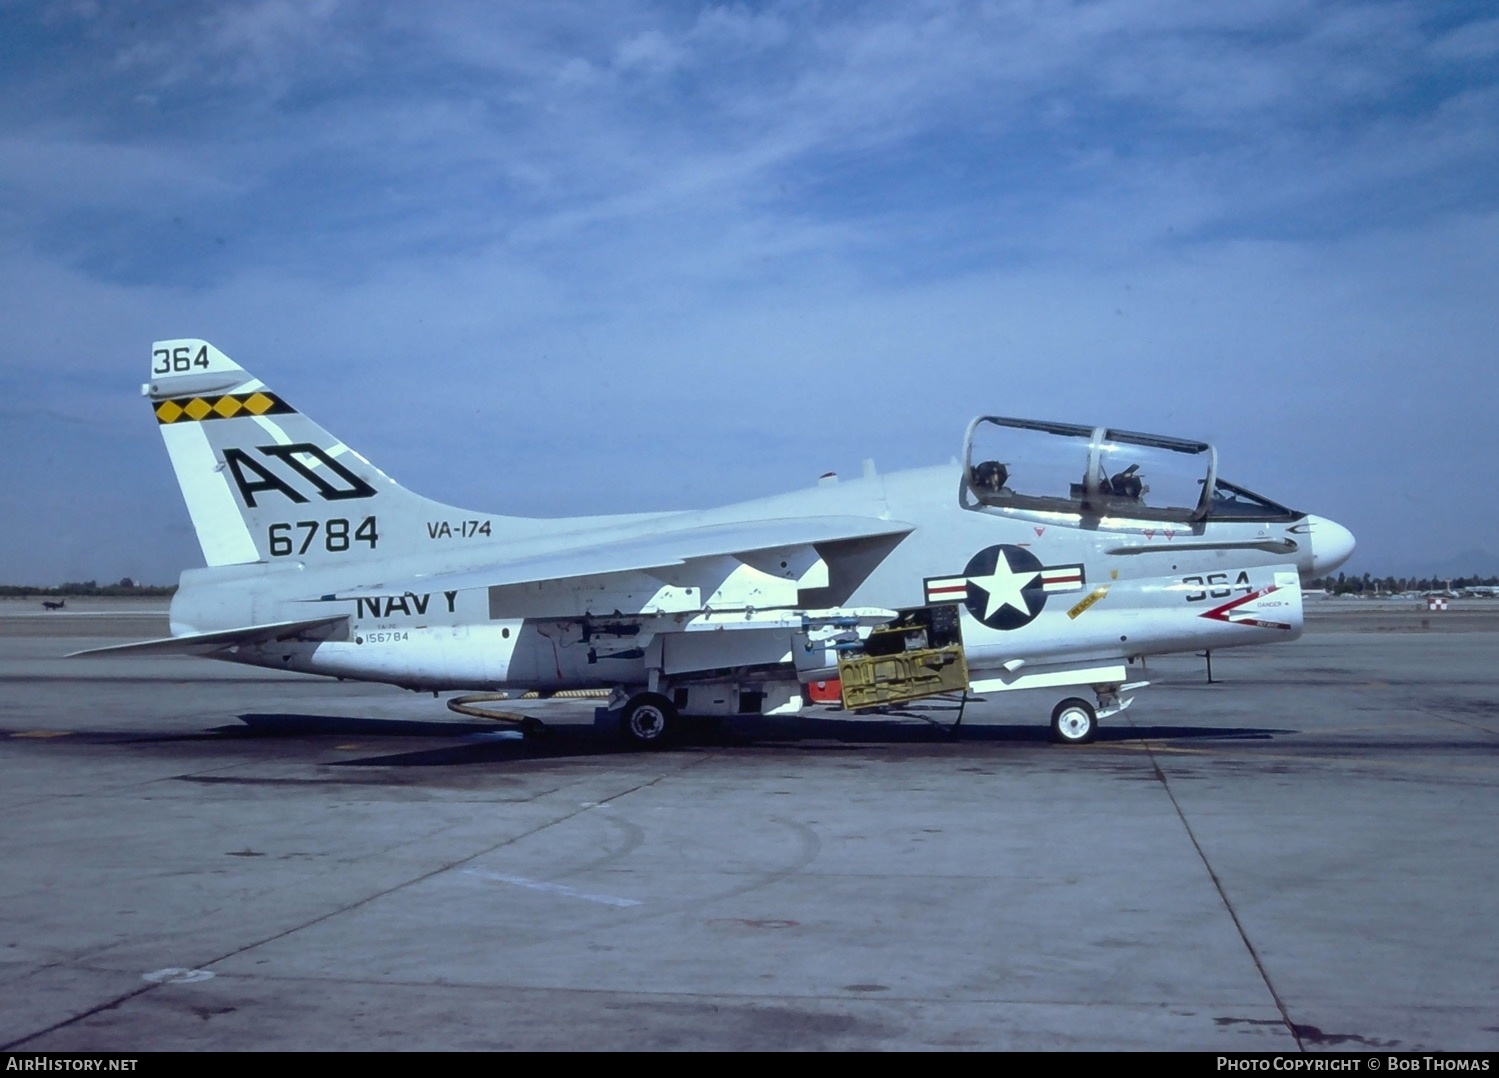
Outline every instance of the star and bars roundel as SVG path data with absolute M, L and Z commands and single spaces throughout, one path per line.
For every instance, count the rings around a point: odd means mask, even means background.
M 925 591 L 927 604 L 962 602 L 974 618 L 990 628 L 1003 631 L 1017 629 L 1029 624 L 1043 610 L 1048 594 L 1082 590 L 1085 581 L 1083 565 L 1079 564 L 1045 566 L 1030 550 L 1012 544 L 987 547 L 974 555 L 961 575 L 925 579 Z

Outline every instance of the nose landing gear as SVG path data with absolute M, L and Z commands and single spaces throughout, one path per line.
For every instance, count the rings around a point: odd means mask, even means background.
M 1079 745 L 1092 742 L 1097 734 L 1099 720 L 1119 714 L 1128 708 L 1133 701 L 1132 696 L 1126 695 L 1150 685 L 1149 680 L 1126 684 L 1094 685 L 1094 690 L 1097 700 L 1096 706 L 1081 698 L 1073 697 L 1062 700 L 1053 710 L 1051 718 L 1052 737 L 1057 743 Z
M 1085 744 L 1093 741 L 1097 731 L 1097 713 L 1095 708 L 1085 700 L 1075 697 L 1062 700 L 1054 709 L 1051 718 L 1052 737 L 1056 742 L 1067 744 Z

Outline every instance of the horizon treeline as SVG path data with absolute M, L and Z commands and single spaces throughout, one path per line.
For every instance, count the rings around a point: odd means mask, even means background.
M 1367 572 L 1357 577 L 1340 572 L 1336 578 L 1329 577 L 1315 579 L 1308 585 L 1308 589 L 1329 591 L 1335 594 L 1397 593 L 1411 591 L 1433 591 L 1460 590 L 1465 588 L 1499 586 L 1499 576 L 1407 577 L 1376 577 Z
M 0 584 L 0 598 L 31 598 L 43 596 L 72 597 L 163 597 L 174 595 L 178 585 L 155 585 L 137 584 L 128 576 L 115 583 L 101 585 L 96 581 L 68 582 L 54 586 Z

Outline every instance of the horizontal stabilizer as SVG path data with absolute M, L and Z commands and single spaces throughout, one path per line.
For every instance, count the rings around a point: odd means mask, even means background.
M 322 601 L 501 586 L 677 566 L 696 558 L 736 555 L 801 545 L 904 535 L 915 529 L 910 523 L 861 517 L 817 517 L 713 524 L 601 542 L 499 562 L 481 568 L 407 578 L 354 588 L 319 597 Z
M 192 634 L 93 649 L 73 653 L 67 657 L 179 654 L 205 655 L 235 647 L 266 645 L 289 641 L 316 642 L 347 637 L 348 615 L 342 615 L 242 627 L 221 631 Z

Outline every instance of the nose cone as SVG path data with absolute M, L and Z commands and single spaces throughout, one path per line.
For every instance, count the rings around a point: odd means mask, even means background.
M 1354 536 L 1348 529 L 1334 521 L 1310 514 L 1306 519 L 1310 534 L 1311 557 L 1310 578 L 1326 576 L 1346 562 L 1353 552 L 1356 544 Z

